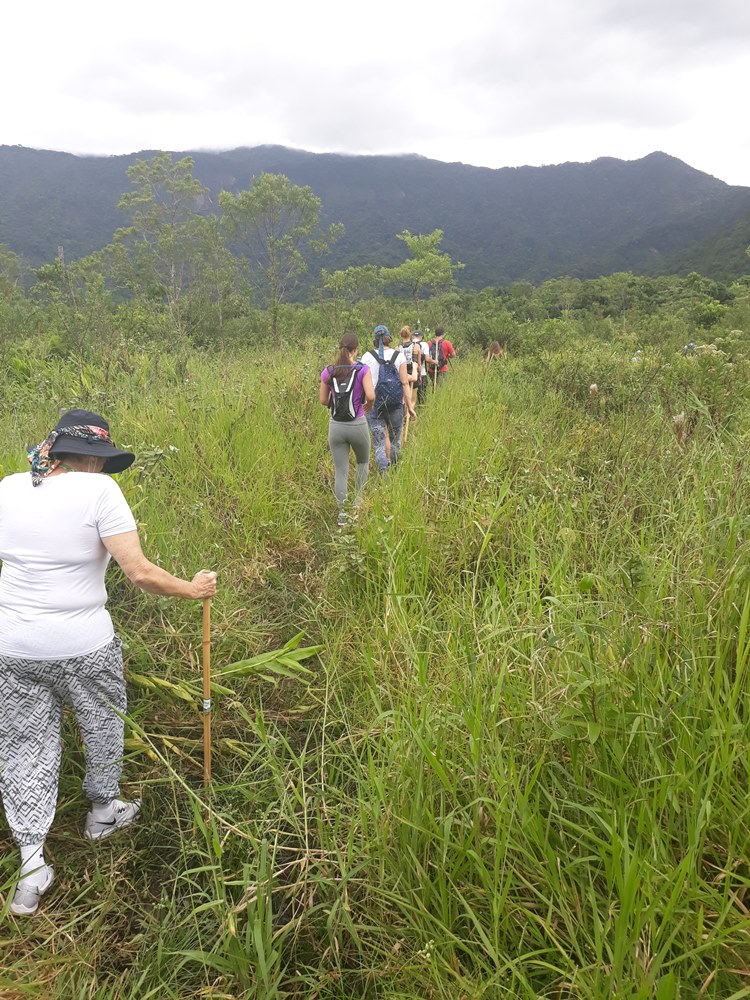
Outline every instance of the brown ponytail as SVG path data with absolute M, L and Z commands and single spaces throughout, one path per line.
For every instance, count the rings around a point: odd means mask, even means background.
M 352 333 L 347 333 L 342 336 L 339 344 L 340 352 L 332 372 L 332 376 L 340 380 L 348 377 L 351 373 L 351 364 L 349 357 L 351 351 L 356 351 L 360 345 L 357 336 Z

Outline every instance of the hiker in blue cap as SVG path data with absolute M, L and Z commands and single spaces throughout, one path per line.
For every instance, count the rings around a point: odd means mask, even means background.
M 395 464 L 400 456 L 400 440 L 405 408 L 413 420 L 417 417 L 412 403 L 405 357 L 400 349 L 390 348 L 391 336 L 386 326 L 380 325 L 374 329 L 374 346 L 362 356 L 362 362 L 369 367 L 375 392 L 375 405 L 366 415 L 373 439 L 376 465 L 381 474 L 386 472 L 389 466 Z M 390 459 L 386 452 L 386 433 L 390 439 Z

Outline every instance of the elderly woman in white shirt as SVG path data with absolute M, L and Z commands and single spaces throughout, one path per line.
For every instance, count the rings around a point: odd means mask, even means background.
M 55 814 L 61 749 L 61 719 L 64 704 L 73 706 L 86 750 L 84 790 L 92 805 L 84 825 L 84 837 L 98 841 L 131 824 L 138 816 L 141 801 L 119 799 L 126 699 L 121 646 L 106 608 L 105 570 L 112 556 L 135 585 L 150 593 L 198 600 L 216 593 L 216 574 L 202 569 L 191 581 L 180 579 L 148 561 L 142 553 L 135 521 L 119 486 L 109 476 L 91 473 L 118 473 L 132 464 L 135 455 L 114 447 L 106 420 L 90 411 L 72 410 L 65 414 L 45 441 L 30 450 L 31 473 L 11 474 L 0 482 L 0 744 L 0 792 L 8 824 L 21 852 L 21 870 L 10 912 L 30 916 L 54 881 L 54 870 L 45 860 L 44 843 Z

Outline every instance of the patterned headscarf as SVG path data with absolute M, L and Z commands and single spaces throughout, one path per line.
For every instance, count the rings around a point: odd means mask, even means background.
M 44 441 L 30 449 L 27 454 L 27 458 L 31 466 L 32 483 L 34 487 L 41 485 L 45 478 L 60 465 L 60 461 L 53 458 L 49 453 L 59 436 L 68 436 L 91 442 L 103 442 L 114 446 L 108 432 L 104 428 L 94 425 L 77 425 L 66 427 L 61 431 L 53 430 Z

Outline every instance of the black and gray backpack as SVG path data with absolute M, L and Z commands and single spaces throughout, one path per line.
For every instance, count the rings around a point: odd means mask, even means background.
M 338 422 L 350 422 L 356 419 L 356 410 L 353 398 L 353 392 L 357 376 L 364 366 L 360 361 L 351 366 L 333 365 L 328 367 L 330 392 L 328 405 L 331 412 L 331 418 Z M 350 372 L 343 379 L 337 377 L 335 373 L 342 374 L 342 368 Z

